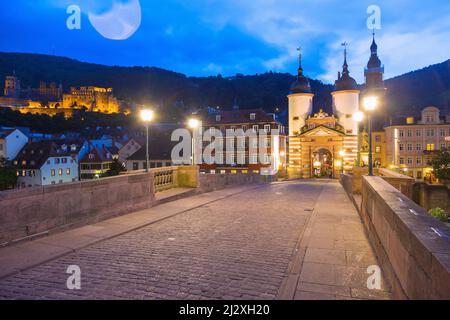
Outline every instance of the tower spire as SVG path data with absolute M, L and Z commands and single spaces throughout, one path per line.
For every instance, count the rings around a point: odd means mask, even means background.
M 348 44 L 349 43 L 346 42 L 342 43 L 343 48 L 344 46 L 344 59 L 343 70 L 343 74 L 347 74 L 349 73 L 348 69 L 347 56 L 347 50 Z
M 302 47 L 298 47 L 297 50 L 299 53 L 298 64 L 299 62 L 298 72 L 299 76 L 302 76 L 303 75 L 302 60 Z

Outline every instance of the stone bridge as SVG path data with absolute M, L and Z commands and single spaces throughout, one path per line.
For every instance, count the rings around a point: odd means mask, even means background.
M 195 167 L 154 169 L 150 172 L 95 181 L 12 192 L 0 193 L 0 230 L 4 244 L 0 251 L 0 299 L 284 299 L 449 299 L 449 266 L 450 246 L 446 227 L 422 217 L 423 212 L 398 191 L 379 178 L 362 178 L 362 204 L 354 199 L 348 177 L 343 177 L 344 188 L 335 180 L 305 180 L 274 182 L 266 177 L 250 174 L 224 175 L 200 175 Z M 79 266 L 81 289 L 72 290 L 67 287 L 69 266 Z M 411 205 L 417 214 L 403 215 Z M 403 199 L 400 206 L 387 195 Z M 412 221 L 421 218 L 415 226 Z

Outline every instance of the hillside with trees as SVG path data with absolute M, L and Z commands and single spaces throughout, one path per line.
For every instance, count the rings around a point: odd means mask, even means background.
M 116 97 L 130 104 L 145 104 L 155 106 L 164 120 L 171 121 L 181 118 L 185 113 L 208 107 L 230 108 L 236 103 L 242 108 L 262 108 L 271 113 L 277 109 L 286 116 L 287 96 L 291 84 L 295 79 L 295 75 L 269 72 L 255 75 L 237 75 L 233 77 L 224 77 L 220 75 L 208 77 L 188 77 L 182 74 L 153 67 L 130 67 L 108 66 L 81 62 L 73 59 L 46 55 L 15 53 L 0 53 L 0 91 L 3 87 L 3 80 L 6 75 L 10 75 L 14 70 L 21 80 L 23 88 L 38 86 L 40 81 L 61 83 L 67 92 L 71 86 L 97 86 L 114 88 Z M 391 112 L 403 112 L 413 110 L 419 110 L 428 105 L 434 105 L 441 109 L 450 109 L 450 60 L 385 81 L 388 91 Z M 315 80 L 310 81 L 316 96 L 314 102 L 314 110 L 322 108 L 330 113 L 332 85 Z

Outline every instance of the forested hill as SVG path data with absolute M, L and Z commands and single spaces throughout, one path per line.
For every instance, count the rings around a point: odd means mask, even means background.
M 294 75 L 283 73 L 267 73 L 247 76 L 242 75 L 226 78 L 219 75 L 211 77 L 188 77 L 182 74 L 152 67 L 127 67 L 107 66 L 81 62 L 67 58 L 44 55 L 16 53 L 0 53 L 0 89 L 3 88 L 3 78 L 14 70 L 22 83 L 22 87 L 36 87 L 41 81 L 62 83 L 66 91 L 72 86 L 88 86 L 113 87 L 117 97 L 131 103 L 148 103 L 156 105 L 167 112 L 182 111 L 199 108 L 220 106 L 229 109 L 236 101 L 241 108 L 261 108 L 271 112 L 277 107 L 285 111 L 287 104 L 287 95 L 291 84 L 295 79 Z M 386 82 L 389 92 L 390 104 L 396 111 L 414 108 L 420 109 L 429 105 L 434 105 L 442 109 L 450 107 L 450 61 L 435 65 L 391 79 Z M 311 84 L 316 95 L 314 102 L 316 110 L 323 107 L 327 112 L 331 106 L 331 92 L 334 87 L 312 79 Z

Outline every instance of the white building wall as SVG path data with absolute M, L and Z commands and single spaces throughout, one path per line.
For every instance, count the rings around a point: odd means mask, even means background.
M 289 102 L 289 136 L 294 136 L 296 132 L 300 132 L 301 128 L 306 124 L 306 120 L 308 116 L 312 113 L 313 101 L 314 94 L 293 94 L 288 96 Z
M 19 175 L 17 184 L 19 188 L 26 188 L 30 187 L 41 186 L 42 184 L 41 170 L 21 170 L 17 172 Z
M 73 182 L 78 181 L 79 171 L 78 173 L 79 168 L 77 159 L 73 159 L 69 156 L 65 157 L 52 157 L 48 159 L 46 163 L 42 166 L 41 171 L 42 179 L 41 181 L 42 185 L 47 185 L 63 183 L 69 183 Z M 63 163 L 62 159 L 66 159 L 68 163 Z M 53 169 L 56 175 L 52 176 L 52 171 Z M 56 163 L 55 159 L 59 159 L 59 163 Z M 70 169 L 70 173 L 67 172 L 67 169 Z M 60 170 L 62 170 L 62 174 L 60 174 Z
M 355 113 L 359 111 L 359 91 L 355 90 L 347 91 L 338 91 L 333 93 L 333 112 L 338 118 L 339 123 L 344 127 L 346 134 L 357 135 L 357 129 L 358 125 L 356 121 L 354 121 L 353 116 Z

